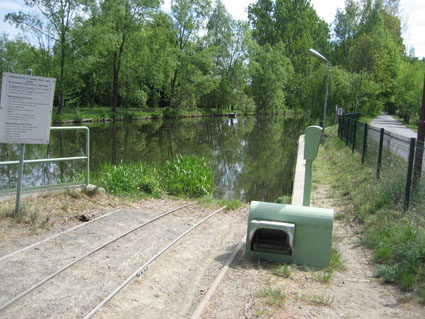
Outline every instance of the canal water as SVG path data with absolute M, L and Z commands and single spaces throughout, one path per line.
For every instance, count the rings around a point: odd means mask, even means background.
M 275 201 L 278 197 L 292 192 L 292 182 L 296 156 L 298 138 L 308 124 L 305 119 L 299 118 L 267 117 L 248 117 L 235 119 L 223 118 L 204 118 L 154 121 L 90 126 L 90 170 L 92 174 L 105 162 L 116 164 L 141 161 L 153 165 L 160 166 L 167 160 L 177 155 L 198 155 L 209 159 L 215 178 L 214 197 L 219 198 L 241 200 L 247 202 L 252 200 Z M 23 187 L 27 187 L 66 182 L 75 179 L 84 181 L 84 163 L 80 161 L 37 164 L 25 164 Z M 52 132 L 50 145 L 46 146 L 27 145 L 25 159 L 83 156 L 85 151 L 85 137 L 83 131 L 60 131 Z M 16 177 L 17 165 L 0 166 L 0 189 L 16 188 Z M 0 144 L 0 161 L 10 161 L 19 159 L 19 145 Z

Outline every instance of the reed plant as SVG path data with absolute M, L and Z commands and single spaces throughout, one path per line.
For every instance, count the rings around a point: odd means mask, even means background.
M 208 161 L 203 158 L 195 156 L 183 156 L 179 155 L 174 158 L 166 162 L 165 166 L 161 171 L 162 179 L 164 187 L 168 193 L 172 195 L 192 197 L 199 197 L 211 195 L 213 190 L 213 175 Z
M 131 197 L 147 195 L 157 197 L 166 194 L 184 197 L 194 197 L 211 196 L 213 189 L 213 177 L 208 160 L 195 156 L 178 156 L 167 161 L 163 168 L 156 168 L 143 163 L 120 164 L 118 165 L 106 164 L 98 170 L 93 179 L 96 184 L 105 188 L 106 191 L 114 195 Z
M 160 195 L 162 192 L 160 185 L 160 176 L 158 170 L 140 162 L 139 163 L 123 164 L 116 165 L 108 164 L 103 165 L 98 171 L 93 178 L 96 184 L 105 188 L 106 191 L 114 195 L 133 197 L 143 194 L 156 195 Z

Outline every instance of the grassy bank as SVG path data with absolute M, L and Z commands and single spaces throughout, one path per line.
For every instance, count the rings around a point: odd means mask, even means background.
M 233 112 L 229 109 L 195 109 L 191 110 L 185 109 L 161 108 L 149 109 L 142 109 L 138 108 L 130 109 L 119 108 L 116 112 L 111 112 L 110 108 L 104 107 L 100 107 L 96 108 L 64 108 L 63 114 L 59 115 L 54 113 L 52 117 L 52 122 L 58 124 L 71 122 L 75 123 L 90 122 L 128 121 L 149 119 L 170 118 L 197 117 L 221 116 Z
M 109 107 L 98 107 L 94 108 L 64 108 L 63 114 L 60 115 L 56 114 L 57 110 L 55 108 L 52 117 L 52 124 L 80 123 L 110 122 L 119 121 L 134 121 L 152 119 L 168 119 L 179 118 L 202 117 L 215 117 L 226 116 L 230 113 L 234 113 L 238 116 L 245 115 L 257 115 L 255 109 L 249 110 L 235 110 L 233 111 L 229 108 L 225 108 L 217 109 L 213 108 L 207 109 L 189 109 L 167 108 L 155 108 L 151 109 L 147 108 L 143 109 L 139 108 L 131 108 L 127 109 L 123 108 L 119 108 L 116 112 L 112 112 Z M 287 116 L 295 114 L 290 110 L 280 112 Z
M 404 211 L 398 198 L 394 196 L 400 184 L 398 174 L 393 174 L 394 178 L 383 183 L 376 181 L 376 170 L 360 164 L 359 154 L 353 153 L 337 138 L 335 128 L 330 128 L 326 143 L 320 148 L 314 169 L 314 182 L 331 185 L 334 200 L 346 207 L 345 211 L 337 216 L 337 218 L 345 218 L 357 222 L 361 230 L 363 244 L 371 249 L 374 261 L 378 266 L 377 274 L 385 282 L 397 283 L 404 290 L 417 292 L 425 302 L 425 218 L 422 211 Z
M 105 164 L 93 178 L 93 182 L 97 185 L 105 188 L 107 192 L 114 195 L 131 197 L 148 196 L 152 196 L 159 197 L 166 194 L 176 196 L 193 198 L 207 196 L 211 196 L 214 185 L 213 176 L 208 160 L 194 156 L 177 156 L 169 161 L 162 167 L 153 167 L 143 163 L 122 164 L 118 165 Z

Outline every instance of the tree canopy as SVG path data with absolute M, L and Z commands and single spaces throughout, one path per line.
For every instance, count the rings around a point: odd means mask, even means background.
M 345 0 L 345 8 L 337 10 L 334 22 L 329 25 L 319 17 L 309 0 L 258 0 L 248 7 L 248 22 L 235 20 L 227 11 L 221 0 L 172 0 L 170 12 L 161 11 L 160 0 L 66 0 L 62 1 L 26 0 L 24 4 L 36 10 L 7 13 L 6 20 L 22 30 L 23 36 L 11 40 L 4 34 L 0 39 L 0 70 L 19 73 L 31 67 L 36 75 L 56 77 L 58 81 L 55 98 L 58 114 L 63 108 L 109 106 L 115 111 L 119 108 L 233 108 L 265 113 L 288 109 L 316 116 L 322 112 L 327 64 L 308 53 L 310 48 L 315 48 L 331 62 L 331 77 L 328 105 L 345 104 L 347 111 L 359 111 L 368 115 L 374 115 L 385 109 L 390 112 L 399 111 L 407 120 L 416 116 L 424 69 L 423 61 L 407 56 L 401 33 L 402 27 L 399 0 Z

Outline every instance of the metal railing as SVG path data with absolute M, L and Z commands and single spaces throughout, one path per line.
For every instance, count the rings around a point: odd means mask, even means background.
M 420 176 L 425 174 L 425 159 L 423 156 L 424 146 L 417 142 L 415 138 L 408 138 L 391 133 L 381 128 L 377 128 L 349 117 L 342 116 L 338 118 L 338 136 L 353 152 L 357 152 L 361 154 L 361 163 L 376 169 L 376 179 L 383 183 L 392 183 L 397 182 L 399 186 L 393 186 L 394 198 L 400 198 L 403 202 L 404 209 L 408 209 L 412 201 L 412 195 L 414 195 L 413 202 L 422 205 L 423 195 L 425 191 L 425 179 Z
M 85 152 L 85 156 L 65 157 L 54 158 L 36 159 L 24 160 L 24 164 L 45 163 L 54 162 L 69 161 L 84 160 L 86 161 L 85 174 L 85 179 L 84 184 L 88 186 L 89 182 L 89 153 L 90 146 L 89 141 L 90 139 L 89 128 L 85 126 L 71 126 L 67 127 L 51 127 L 50 129 L 51 131 L 70 130 L 84 130 L 86 139 Z M 83 184 L 79 182 L 68 182 L 59 184 L 47 185 L 28 187 L 23 188 L 23 190 L 30 190 L 45 189 L 55 187 L 75 185 Z M 19 161 L 15 160 L 13 161 L 8 161 L 0 162 L 0 165 L 15 165 L 19 164 Z M 13 188 L 11 189 L 6 189 L 0 190 L 0 194 L 5 193 L 9 193 L 17 188 Z

